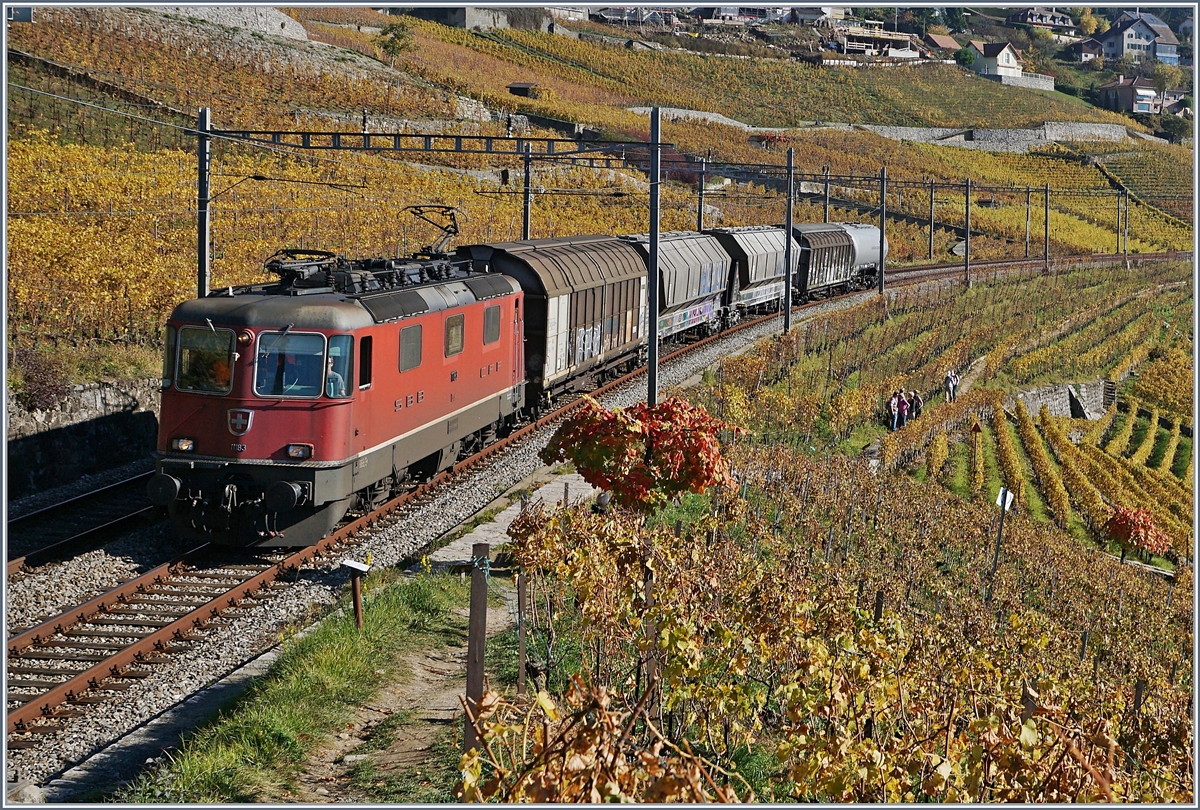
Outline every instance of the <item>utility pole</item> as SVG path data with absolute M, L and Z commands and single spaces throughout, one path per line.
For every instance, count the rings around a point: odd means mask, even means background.
M 647 387 L 647 405 L 652 406 L 657 405 L 658 382 L 657 375 L 659 328 L 659 265 L 660 183 L 661 146 L 660 141 L 660 108 L 654 107 L 651 112 L 650 183 L 650 223 L 648 253 L 648 288 Z
M 971 194 L 972 180 L 968 178 L 965 184 L 965 211 L 966 227 L 965 250 L 965 261 L 964 268 L 966 288 L 971 289 L 970 260 L 971 234 Z
M 824 168 L 824 192 L 823 223 L 829 223 L 830 196 L 830 168 L 827 164 Z
M 210 236 L 211 218 L 210 214 L 211 130 L 211 112 L 209 108 L 200 108 L 197 127 L 198 147 L 197 248 L 197 283 L 198 297 L 203 298 L 208 294 L 210 281 Z
M 877 265 L 878 285 L 879 294 L 883 295 L 885 290 L 885 280 L 884 282 L 886 258 L 885 254 L 886 246 L 886 201 L 887 183 L 886 166 L 882 166 L 880 172 L 880 201 L 879 228 L 880 232 L 879 249 L 879 257 Z
M 1026 192 L 1026 216 L 1025 239 L 1025 258 L 1029 258 L 1030 250 L 1030 235 L 1031 213 L 1031 189 L 1027 185 Z
M 784 335 L 790 333 L 791 324 L 793 266 L 792 234 L 793 214 L 794 178 L 794 147 L 789 147 L 787 153 L 787 175 L 786 186 L 787 194 L 785 210 L 786 223 L 785 228 L 785 285 L 783 293 L 784 323 Z
M 1124 231 L 1123 244 L 1127 270 L 1128 268 L 1128 260 L 1129 248 L 1128 244 L 1129 234 L 1129 192 L 1126 188 L 1124 191 L 1125 204 Z
M 929 260 L 932 261 L 934 257 L 934 231 L 935 225 L 934 220 L 935 198 L 935 181 L 930 179 L 930 196 L 929 219 Z
M 532 175 L 531 168 L 532 164 L 531 149 L 531 144 L 525 143 L 523 147 L 524 175 L 523 212 L 522 233 L 522 240 L 526 241 L 530 240 L 531 236 Z
M 1049 230 L 1050 208 L 1050 187 L 1048 181 L 1044 187 L 1044 273 L 1049 274 L 1049 268 L 1050 232 Z

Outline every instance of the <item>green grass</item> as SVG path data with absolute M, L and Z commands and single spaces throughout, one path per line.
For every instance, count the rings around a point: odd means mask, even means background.
M 944 481 L 947 488 L 966 501 L 970 499 L 970 448 L 966 440 L 950 443 L 949 454 Z
M 1026 482 L 1023 493 L 1024 501 L 1021 505 L 1033 519 L 1042 522 L 1048 522 L 1051 518 L 1034 480 L 1032 465 L 1015 424 L 1007 419 L 1006 424 L 1011 436 L 1022 464 L 1022 471 Z
M 1002 477 L 999 467 L 995 437 L 990 422 L 982 422 L 981 446 L 984 460 L 984 494 L 990 499 L 993 492 L 998 493 L 1003 484 Z
M 1145 438 L 1149 427 L 1149 420 L 1135 416 L 1136 420 L 1133 430 L 1128 443 L 1122 456 L 1127 459 L 1131 457 L 1140 446 L 1142 442 Z
M 1150 456 L 1145 465 L 1153 469 L 1157 469 L 1165 454 L 1171 431 L 1163 427 L 1159 426 L 1155 440 L 1155 444 Z
M 1192 439 L 1181 435 L 1176 450 L 1175 459 L 1171 466 L 1171 473 L 1181 480 L 1184 478 L 1192 453 Z
M 371 574 L 367 579 L 363 632 L 357 631 L 347 598 L 339 601 L 340 612 L 333 613 L 303 637 L 288 642 L 270 671 L 206 724 L 190 734 L 166 766 L 139 779 L 115 796 L 118 801 L 197 803 L 270 801 L 292 789 L 309 753 L 333 730 L 343 725 L 382 683 L 399 676 L 399 662 L 403 652 L 424 646 L 463 642 L 466 622 L 459 609 L 468 603 L 468 591 L 455 577 L 424 575 L 406 579 L 392 569 Z

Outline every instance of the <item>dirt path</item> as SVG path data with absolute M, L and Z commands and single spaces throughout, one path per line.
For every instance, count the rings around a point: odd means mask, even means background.
M 372 800 L 351 783 L 349 772 L 363 759 L 369 759 L 382 777 L 421 766 L 433 741 L 450 725 L 462 726 L 463 714 L 459 697 L 465 693 L 466 675 L 466 633 L 460 645 L 411 651 L 403 660 L 403 674 L 397 682 L 382 689 L 369 704 L 359 708 L 351 722 L 311 754 L 295 791 L 279 797 L 279 801 L 301 803 L 365 802 Z M 388 746 L 361 754 L 354 753 L 389 716 L 409 712 L 410 718 L 402 723 Z M 487 624 L 489 638 L 511 627 L 512 619 L 507 606 L 489 606 Z M 508 596 L 509 582 L 493 578 L 491 586 Z M 460 615 L 465 632 L 467 617 L 465 609 Z

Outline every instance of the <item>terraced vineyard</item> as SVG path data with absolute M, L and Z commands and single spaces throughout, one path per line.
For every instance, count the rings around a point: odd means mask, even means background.
M 798 430 L 807 444 L 817 439 L 858 448 L 876 438 L 886 468 L 918 470 L 922 476 L 941 476 L 965 497 L 977 497 L 1003 484 L 1038 501 L 1037 513 L 1107 548 L 1104 526 L 1114 506 L 1147 509 L 1172 540 L 1175 555 L 1190 554 L 1191 521 L 1190 436 L 1191 393 L 1190 366 L 1181 361 L 1191 343 L 1190 313 L 1194 296 L 1183 265 L 1161 265 L 1111 273 L 1081 270 L 1060 276 L 988 284 L 956 297 L 901 292 L 885 307 L 876 301 L 827 318 L 787 340 L 762 345 L 757 353 L 722 365 L 695 399 L 717 415 L 769 435 Z M 1143 372 L 1134 389 L 1153 391 L 1157 402 L 1173 403 L 1169 425 L 1156 407 L 1141 420 L 1113 407 L 1099 422 L 1078 425 L 1037 409 L 1030 414 L 1014 392 L 1065 380 L 1116 379 L 1134 367 Z M 901 431 L 884 433 L 881 410 L 891 390 L 920 390 L 926 400 L 925 413 Z M 969 390 L 951 404 L 941 395 L 942 377 L 950 367 L 975 378 Z M 954 451 L 969 442 L 976 420 L 990 421 L 977 454 Z M 989 473 L 971 471 L 969 458 L 988 461 Z M 1129 398 L 1123 407 L 1136 416 L 1139 402 Z M 925 460 L 931 453 L 941 459 L 931 467 Z
M 961 110 L 991 110 L 989 125 L 1018 126 L 1056 114 L 1053 97 L 979 81 L 949 67 L 892 71 L 824 71 L 786 61 L 631 51 L 530 32 L 510 31 L 484 36 L 412 20 L 413 44 L 390 70 L 372 33 L 389 18 L 368 9 L 293 9 L 327 45 L 283 40 L 142 9 L 46 9 L 47 25 L 13 27 L 12 46 L 33 56 L 10 60 L 10 193 L 9 302 L 15 339 L 154 341 L 154 326 L 191 287 L 194 246 L 190 210 L 195 188 L 187 129 L 197 106 L 211 106 L 218 128 L 357 129 L 364 108 L 376 127 L 505 135 L 507 113 L 529 112 L 599 128 L 607 137 L 647 139 L 647 119 L 625 108 L 646 103 L 715 109 L 756 124 L 794 124 L 807 108 L 831 120 L 964 125 Z M 888 210 L 911 218 L 888 222 L 892 264 L 929 261 L 927 181 L 937 184 L 933 260 L 947 259 L 965 227 L 964 179 L 988 188 L 972 198 L 972 255 L 982 261 L 1026 252 L 1026 189 L 1053 179 L 1048 248 L 1053 256 L 1118 249 L 1113 179 L 1069 150 L 1053 147 L 1041 154 L 1011 155 L 892 141 L 870 132 L 828 128 L 786 132 L 762 149 L 739 126 L 669 119 L 662 134 L 681 154 L 737 164 L 781 165 L 790 144 L 810 192 L 823 170 L 855 178 L 834 185 L 833 194 L 858 206 L 832 208 L 833 219 L 876 222 L 878 168 L 886 165 L 893 183 Z M 391 254 L 428 244 L 433 236 L 403 221 L 402 206 L 436 200 L 465 210 L 462 240 L 509 239 L 520 231 L 520 195 L 516 184 L 502 185 L 501 171 L 518 172 L 517 158 L 429 154 L 426 168 L 371 155 L 348 157 L 278 154 L 219 143 L 215 145 L 214 285 L 256 280 L 261 260 L 282 245 Z M 595 171 L 536 166 L 533 235 L 646 231 L 645 176 L 635 169 Z M 707 195 L 709 225 L 781 222 L 785 208 L 777 187 L 738 181 Z M 1188 180 L 1178 171 L 1189 151 L 1126 143 L 1105 171 L 1126 173 L 1137 195 L 1156 196 L 1147 184 L 1164 171 L 1167 192 L 1186 191 Z M 1190 247 L 1193 229 L 1135 196 L 1129 218 L 1130 251 Z M 667 172 L 662 227 L 693 227 L 698 173 L 693 163 Z M 1040 194 L 1030 196 L 1028 243 L 1031 255 L 1040 255 L 1045 231 Z M 535 100 L 508 94 L 511 81 L 534 81 L 545 92 Z M 1073 100 L 1062 112 L 1080 120 L 1111 120 L 1111 113 L 1079 110 Z M 795 207 L 798 221 L 817 221 L 824 212 L 811 200 Z M 83 231 L 84 249 L 60 256 L 52 248 Z M 903 104 L 912 93 L 925 94 L 925 104 Z M 455 119 L 466 109 L 488 120 Z M 919 120 L 898 120 L 900 107 Z

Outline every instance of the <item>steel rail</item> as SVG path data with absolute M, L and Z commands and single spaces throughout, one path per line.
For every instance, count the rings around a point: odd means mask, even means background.
M 156 508 L 152 506 L 147 506 L 82 531 L 66 538 L 7 561 L 7 575 L 10 576 L 28 566 L 37 566 L 53 560 L 63 558 L 70 552 L 78 550 L 88 542 L 96 539 L 101 535 L 129 526 L 151 515 Z
M 10 535 L 14 527 L 39 517 L 45 517 L 64 508 L 74 505 L 79 505 L 100 495 L 116 489 L 148 480 L 155 472 L 148 471 L 78 495 L 48 506 L 8 520 L 7 529 Z
M 386 502 L 381 507 L 338 528 L 330 535 L 228 589 L 208 601 L 43 694 L 34 697 L 7 712 L 8 733 L 30 731 L 35 720 L 55 720 L 55 710 L 64 703 L 77 700 L 88 690 L 104 690 L 106 680 L 124 677 L 133 663 L 148 663 L 153 654 L 165 652 L 170 642 L 188 640 L 188 634 L 205 629 L 224 612 L 238 607 L 240 600 L 251 599 L 290 572 L 349 541 L 399 508 L 435 490 L 499 452 L 506 449 L 582 407 L 584 397 L 579 397 L 450 467 L 427 482 Z M 212 548 L 207 544 L 163 565 L 9 639 L 8 652 L 10 661 L 38 643 L 53 646 L 53 636 L 86 623 L 103 623 L 103 613 L 153 586 L 166 583 L 168 577 L 189 575 L 183 567 Z M 770 319 L 780 317 L 780 313 L 772 313 L 699 340 L 665 355 L 660 362 L 667 362 Z M 592 396 L 602 396 L 646 373 L 644 365 L 589 392 Z M 1046 266 L 1044 259 L 1023 259 L 989 263 L 993 269 Z M 947 274 L 961 272 L 961 264 L 921 268 Z M 1092 255 L 1071 263 L 1058 260 L 1051 266 L 1097 262 L 1098 258 Z M 1125 255 L 1107 255 L 1101 263 L 1124 262 Z M 1170 251 L 1166 258 L 1191 257 L 1190 251 Z M 1143 260 L 1161 258 L 1165 254 L 1134 254 Z M 916 270 L 910 268 L 892 274 L 914 276 Z M 823 302 L 811 302 L 794 308 L 799 311 Z M 928 276 L 905 279 L 906 283 L 918 283 Z

